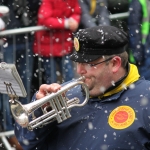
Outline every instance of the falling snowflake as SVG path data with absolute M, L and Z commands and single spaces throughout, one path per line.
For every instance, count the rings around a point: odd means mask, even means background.
M 111 83 L 114 87 L 115 86 L 115 82 L 113 81 L 111 81 Z
M 135 88 L 135 84 L 131 84 L 129 87 L 130 89 L 134 89 Z
M 88 124 L 89 131 L 90 130 L 92 130 L 93 129 L 93 125 L 90 121 Z

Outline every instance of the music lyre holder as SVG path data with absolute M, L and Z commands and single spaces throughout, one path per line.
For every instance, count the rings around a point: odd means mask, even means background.
M 13 88 L 11 83 L 8 83 L 4 82 L 5 86 L 6 84 L 6 89 L 7 93 L 10 98 L 11 102 L 15 101 L 13 100 L 18 100 L 19 98 L 16 94 L 15 90 Z

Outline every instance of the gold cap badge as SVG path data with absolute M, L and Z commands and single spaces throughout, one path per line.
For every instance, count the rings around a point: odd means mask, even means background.
M 74 38 L 74 46 L 76 51 L 79 51 L 79 42 L 77 38 Z

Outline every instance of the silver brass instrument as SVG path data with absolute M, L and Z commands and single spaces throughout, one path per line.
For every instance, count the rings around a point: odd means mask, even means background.
M 78 79 L 69 83 L 64 86 L 58 91 L 56 93 L 52 93 L 40 99 L 28 104 L 23 105 L 18 101 L 16 100 L 12 101 L 10 105 L 12 114 L 17 123 L 23 127 L 27 127 L 29 130 L 33 130 L 35 128 L 40 127 L 45 124 L 49 123 L 55 120 L 59 123 L 71 117 L 70 110 L 73 107 L 79 107 L 83 106 L 88 102 L 89 96 L 89 91 L 87 85 L 83 82 L 84 78 L 85 77 L 82 77 Z M 80 101 L 79 98 L 75 97 L 74 98 L 69 100 L 66 96 L 66 92 L 70 89 L 76 86 L 80 84 L 85 92 L 85 100 L 80 105 Z M 41 108 L 43 112 L 43 115 L 37 118 L 34 115 L 34 111 L 39 108 Z M 42 105 L 49 103 L 49 106 L 44 108 L 43 109 Z M 29 121 L 29 117 L 31 117 L 32 115 L 32 120 L 30 119 Z M 48 111 L 48 108 L 52 109 Z

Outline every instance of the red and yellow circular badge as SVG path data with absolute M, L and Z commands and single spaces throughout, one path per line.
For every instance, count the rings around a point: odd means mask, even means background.
M 74 46 L 76 51 L 79 51 L 79 42 L 77 38 L 74 38 Z
M 127 106 L 120 106 L 116 108 L 110 113 L 108 120 L 109 125 L 113 128 L 116 129 L 124 129 L 128 127 L 134 122 L 135 118 L 135 113 L 133 109 L 131 107 Z

